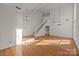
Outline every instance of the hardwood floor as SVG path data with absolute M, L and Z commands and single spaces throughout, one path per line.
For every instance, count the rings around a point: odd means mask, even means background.
M 27 40 L 27 37 L 23 38 L 23 40 L 22 44 L 14 47 L 9 48 L 2 50 L 0 50 L 0 55 L 3 56 L 18 56 L 16 55 L 21 56 L 73 56 L 77 55 L 77 49 L 74 43 L 73 39 L 69 38 L 65 38 L 56 36 L 42 36 L 37 38 L 31 37 L 33 38 L 28 37 L 29 40 Z

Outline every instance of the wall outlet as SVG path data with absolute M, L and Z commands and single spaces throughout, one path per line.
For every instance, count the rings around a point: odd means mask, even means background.
M 66 19 L 66 21 L 69 21 L 69 19 Z
M 9 41 L 9 45 L 11 42 L 12 41 Z
M 62 24 L 57 24 L 59 26 Z
M 55 23 L 55 21 L 52 22 Z

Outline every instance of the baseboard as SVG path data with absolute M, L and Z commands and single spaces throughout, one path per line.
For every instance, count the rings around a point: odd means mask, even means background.
M 72 38 L 67 37 L 56 35 L 51 35 L 49 36 L 59 37 L 67 39 L 74 39 Z
M 22 36 L 23 38 L 34 37 L 36 38 L 43 37 L 46 35 L 35 36 L 33 34 L 31 35 L 26 36 Z M 57 37 L 59 37 L 67 39 L 74 39 L 72 38 L 66 37 L 55 35 L 50 35 L 50 34 L 48 35 L 54 37 L 52 36 Z
M 34 37 L 35 37 L 33 34 L 32 35 L 24 36 L 21 37 L 23 38 Z
M 3 50 L 9 48 L 17 46 L 15 45 L 17 44 L 10 46 L 9 46 L 2 48 L 0 48 L 0 50 Z
M 37 39 L 45 36 L 46 35 L 43 35 L 35 37 Z

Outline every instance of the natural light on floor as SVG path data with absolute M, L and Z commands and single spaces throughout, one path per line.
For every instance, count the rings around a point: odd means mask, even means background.
M 36 45 L 50 45 L 61 44 L 59 45 L 70 44 L 71 43 L 70 40 L 41 40 L 41 41 L 35 44 Z M 18 45 L 26 43 L 28 44 L 33 43 L 36 41 L 35 38 L 27 39 L 29 40 L 22 41 L 22 29 L 17 29 L 16 32 L 16 44 Z
M 16 29 L 16 45 L 18 45 L 22 43 L 22 29 Z
M 39 42 L 34 45 L 54 45 L 58 44 L 62 45 L 66 44 L 70 44 L 70 40 L 43 40 Z
M 21 42 L 23 43 L 21 44 L 29 44 L 34 42 L 35 40 L 35 38 L 31 38 L 33 39 L 29 39 Z
M 32 38 L 24 41 L 22 41 L 22 45 L 27 45 L 38 42 L 40 40 L 35 40 L 35 38 Z

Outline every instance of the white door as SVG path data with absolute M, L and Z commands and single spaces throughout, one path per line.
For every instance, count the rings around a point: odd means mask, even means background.
M 77 47 L 79 48 L 79 4 L 77 3 L 75 4 L 74 5 L 74 20 L 73 25 L 74 23 L 73 31 L 74 42 L 75 41 Z

